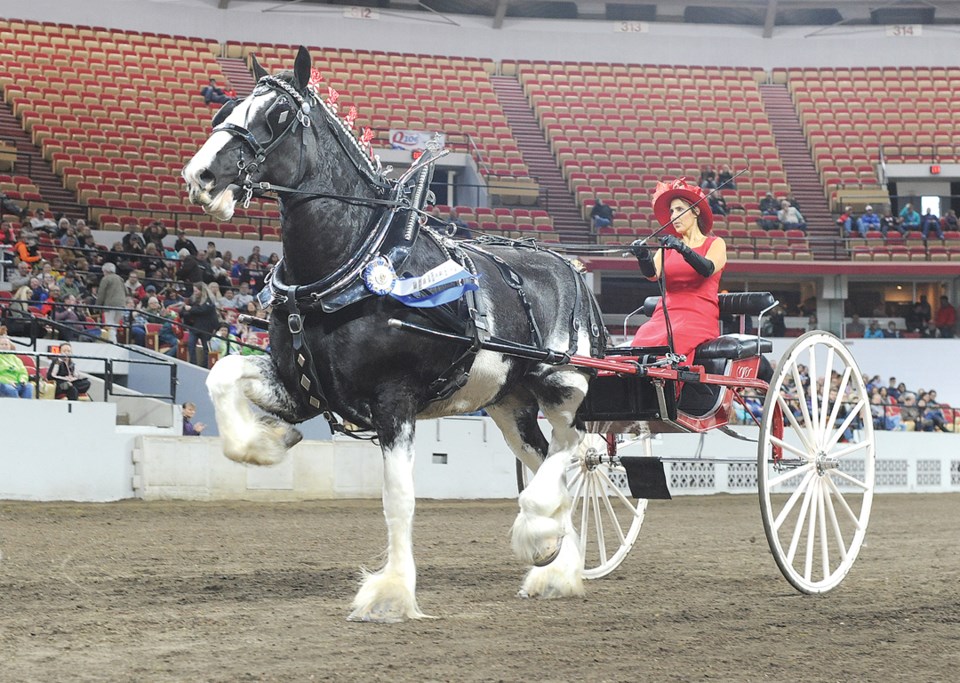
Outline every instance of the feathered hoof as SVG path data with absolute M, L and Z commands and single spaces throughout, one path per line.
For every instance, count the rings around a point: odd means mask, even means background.
M 361 586 L 352 604 L 353 610 L 347 618 L 348 621 L 377 623 L 397 623 L 409 620 L 429 619 L 433 618 L 420 612 L 413 592 L 401 577 L 379 573 L 365 573 Z
M 547 599 L 583 596 L 585 592 L 584 582 L 582 576 L 583 564 L 574 534 L 568 534 L 561 538 L 555 558 L 550 562 L 542 566 L 535 566 L 530 569 L 518 593 L 519 597 L 528 598 L 537 597 Z

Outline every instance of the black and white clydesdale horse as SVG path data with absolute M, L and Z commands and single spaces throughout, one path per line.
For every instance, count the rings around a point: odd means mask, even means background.
M 427 162 L 398 180 L 389 180 L 329 104 L 321 100 L 310 86 L 311 59 L 301 46 L 293 71 L 270 76 L 255 62 L 256 87 L 246 99 L 226 105 L 214 118 L 214 132 L 182 171 L 192 201 L 219 220 L 230 220 L 237 204 L 263 192 L 276 193 L 281 207 L 283 258 L 268 281 L 262 302 L 274 304 L 269 324 L 271 356 L 227 356 L 217 361 L 207 380 L 227 458 L 257 465 L 276 464 L 302 436 L 293 425 L 323 414 L 335 429 L 337 416 L 377 433 L 384 458 L 383 506 L 389 535 L 385 566 L 363 578 L 350 615 L 351 620 L 392 621 L 423 617 L 415 597 L 416 573 L 412 549 L 414 432 L 416 421 L 485 409 L 503 432 L 515 455 L 538 474 L 520 497 L 520 512 L 511 532 L 514 551 L 530 568 L 520 591 L 525 596 L 557 597 L 582 594 L 582 563 L 570 516 L 562 469 L 584 436 L 575 414 L 588 389 L 588 373 L 567 363 L 569 354 L 596 351 L 606 343 L 594 301 L 575 268 L 559 255 L 531 244 L 454 241 L 427 226 L 421 211 L 433 166 Z M 518 342 L 536 348 L 559 350 L 543 363 L 479 348 L 481 340 Z M 449 333 L 448 337 L 414 334 L 400 328 L 404 323 Z M 536 423 L 540 409 L 553 427 L 549 445 Z

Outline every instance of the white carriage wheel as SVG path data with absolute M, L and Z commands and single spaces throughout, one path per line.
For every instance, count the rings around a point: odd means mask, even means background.
M 850 570 L 864 541 L 873 499 L 875 472 L 875 443 L 869 397 L 858 366 L 846 346 L 832 334 L 814 330 L 801 336 L 789 349 L 774 372 L 765 401 L 758 452 L 758 487 L 764 528 L 773 556 L 786 579 L 802 593 L 819 594 L 836 588 Z M 811 381 L 804 387 L 804 366 Z M 835 379 L 837 394 L 831 391 Z
M 571 518 L 579 538 L 581 554 L 584 559 L 583 579 L 600 579 L 616 569 L 624 560 L 636 541 L 642 525 L 648 501 L 644 499 L 634 500 L 630 496 L 625 469 L 620 465 L 597 464 L 595 457 L 608 451 L 605 436 L 598 434 L 587 434 L 581 443 L 576 454 L 572 456 L 565 470 L 567 485 L 572 501 Z M 521 491 L 532 475 L 531 471 L 518 461 L 518 482 Z

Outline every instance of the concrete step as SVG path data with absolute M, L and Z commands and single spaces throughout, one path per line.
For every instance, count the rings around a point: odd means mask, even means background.
M 29 134 L 25 131 L 7 103 L 0 101 L 0 126 L 5 131 L 4 136 L 8 141 L 14 144 L 17 150 L 17 158 L 15 162 L 15 174 L 28 176 L 37 187 L 42 199 L 49 205 L 51 213 L 64 215 L 73 220 L 87 217 L 86 210 L 76 200 L 76 195 L 63 187 L 61 178 L 55 174 L 49 162 L 42 157 L 40 148 L 34 145 Z

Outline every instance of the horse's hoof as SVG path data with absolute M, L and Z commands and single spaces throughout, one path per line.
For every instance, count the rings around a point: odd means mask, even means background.
M 284 439 L 284 445 L 288 450 L 303 440 L 303 434 L 298 429 L 291 427 L 286 432 Z
M 553 562 L 561 553 L 563 537 L 557 537 L 555 540 L 555 545 L 549 547 L 543 552 L 534 557 L 532 563 L 534 567 L 543 567 Z

